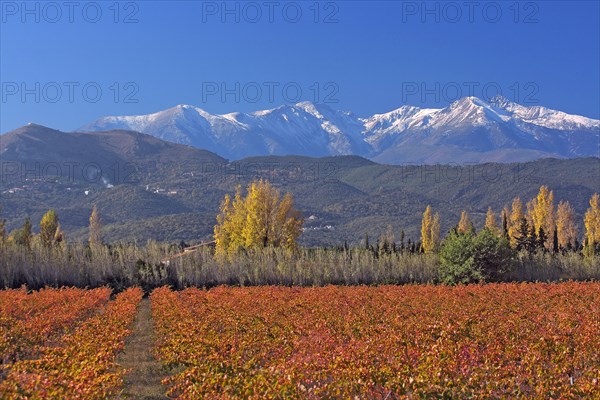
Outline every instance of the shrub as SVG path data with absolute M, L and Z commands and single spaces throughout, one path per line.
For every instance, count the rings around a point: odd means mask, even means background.
M 499 236 L 486 228 L 476 235 L 470 232 L 462 233 L 454 231 L 450 233 L 444 241 L 440 254 L 440 271 L 439 278 L 442 283 L 449 284 L 462 284 L 487 281 L 497 281 L 502 279 L 511 268 L 514 255 L 507 240 L 503 237 Z

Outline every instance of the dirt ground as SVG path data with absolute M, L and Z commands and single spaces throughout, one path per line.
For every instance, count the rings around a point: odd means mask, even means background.
M 167 388 L 161 384 L 161 381 L 166 375 L 162 368 L 160 363 L 154 358 L 151 352 L 154 342 L 153 327 L 150 303 L 149 299 L 143 299 L 140 304 L 134 325 L 132 334 L 128 339 L 124 351 L 119 357 L 118 361 L 121 366 L 129 370 L 125 378 L 125 385 L 123 391 L 117 398 L 122 399 L 167 399 L 165 393 Z

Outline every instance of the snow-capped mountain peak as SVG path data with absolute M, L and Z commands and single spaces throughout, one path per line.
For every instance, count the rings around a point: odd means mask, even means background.
M 572 115 L 556 110 L 551 109 L 541 106 L 524 106 L 509 100 L 498 95 L 489 102 L 498 109 L 504 111 L 512 117 L 530 123 L 547 128 L 563 130 L 578 129 L 587 129 L 600 128 L 600 121 L 577 115 Z
M 349 112 L 336 110 L 327 105 L 302 102 L 246 113 L 213 114 L 192 105 L 181 104 L 169 109 L 146 115 L 101 118 L 81 128 L 82 131 L 128 129 L 150 134 L 162 139 L 207 149 L 232 159 L 255 155 L 292 154 L 316 156 L 352 154 L 369 157 L 377 161 L 396 163 L 400 162 L 485 161 L 522 161 L 547 156 L 559 157 L 598 156 L 600 149 L 600 121 L 539 106 L 524 106 L 501 97 L 495 97 L 488 102 L 476 97 L 464 97 L 443 108 L 423 108 L 406 105 L 385 113 L 360 118 Z

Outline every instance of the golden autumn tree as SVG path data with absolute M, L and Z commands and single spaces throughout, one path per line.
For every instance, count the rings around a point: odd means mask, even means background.
M 586 212 L 584 217 L 585 233 L 585 243 L 588 254 L 594 254 L 596 246 L 600 244 L 600 195 L 596 192 L 591 198 L 589 202 L 590 206 Z
M 440 217 L 438 213 L 433 214 L 432 208 L 428 204 L 422 218 L 421 242 L 422 251 L 426 253 L 434 252 L 438 249 L 440 241 Z
M 230 251 L 234 252 L 244 247 L 246 242 L 243 233 L 247 218 L 247 214 L 246 201 L 242 194 L 242 189 L 240 185 L 238 185 L 233 201 L 231 204 L 232 213 L 228 221 L 230 229 Z
M 495 215 L 491 207 L 488 207 L 488 210 L 486 214 L 485 226 L 485 230 L 486 229 L 496 234 L 499 234 L 500 230 L 497 224 Z
M 556 216 L 556 223 L 559 247 L 563 249 L 571 248 L 575 248 L 578 233 L 575 221 L 575 211 L 568 201 L 565 202 L 561 201 L 558 205 Z
M 218 255 L 234 254 L 241 249 L 251 249 L 271 246 L 292 249 L 297 248 L 297 239 L 301 233 L 303 221 L 299 211 L 295 209 L 292 195 L 288 193 L 282 197 L 278 189 L 273 186 L 266 180 L 261 180 L 250 183 L 247 189 L 247 196 L 243 197 L 241 187 L 238 186 L 234 199 L 227 194 L 221 204 L 220 211 L 217 217 L 217 223 L 214 229 L 216 245 L 216 251 Z
M 61 227 L 60 223 L 59 223 L 55 232 L 53 240 L 55 244 L 60 244 L 64 242 L 65 240 L 65 235 Z
M 521 224 L 522 219 L 525 218 L 524 205 L 519 197 L 515 197 L 512 203 L 511 208 L 510 216 L 508 226 L 508 231 L 509 239 L 511 247 L 516 247 L 519 236 L 519 231 Z
M 292 194 L 288 192 L 282 198 L 276 210 L 274 223 L 272 225 L 273 228 L 271 234 L 273 243 L 288 249 L 293 249 L 297 248 L 297 238 L 301 235 L 303 220 L 299 211 L 294 208 L 294 202 Z
M 473 233 L 474 229 L 472 222 L 471 223 L 469 215 L 466 210 L 465 212 L 464 209 L 461 213 L 461 217 L 458 224 L 457 229 L 458 232 L 464 234 L 469 233 Z
M 217 216 L 217 223 L 214 229 L 216 246 L 216 250 L 218 254 L 234 253 L 243 247 L 244 243 L 242 235 L 242 231 L 246 218 L 245 202 L 242 193 L 241 185 L 238 184 L 233 201 L 228 193 L 226 194 L 221 204 L 219 213 Z
M 540 189 L 536 198 L 531 201 L 528 211 L 530 213 L 531 221 L 539 238 L 540 231 L 542 229 L 547 239 L 544 246 L 548 249 L 552 249 L 554 237 L 555 220 L 554 197 L 553 193 L 547 186 L 543 185 Z
M 99 213 L 96 205 L 94 204 L 89 220 L 89 241 L 90 245 L 98 245 L 102 244 L 102 239 L 101 235 L 102 225 Z
M 528 201 L 526 205 L 526 213 L 525 217 L 529 226 L 534 230 L 536 231 L 536 236 L 537 234 L 537 230 L 535 230 L 534 222 L 533 220 L 534 210 L 536 206 L 536 199 L 531 199 L 533 200 Z
M 267 247 L 269 242 L 274 240 L 277 208 L 277 204 L 280 200 L 280 195 L 276 188 L 272 186 L 267 182 L 261 181 L 251 183 L 248 189 L 248 194 L 246 198 L 246 221 L 243 227 L 242 232 L 245 247 L 250 248 L 258 246 L 261 247 Z
M 50 247 L 59 237 L 62 241 L 62 235 L 57 236 L 57 232 L 60 232 L 60 227 L 57 213 L 53 210 L 49 210 L 49 211 L 45 213 L 41 220 L 40 225 L 40 230 L 39 237 L 42 244 L 46 247 Z
M 422 217 L 421 238 L 421 246 L 423 251 L 427 252 L 431 251 L 432 247 L 430 243 L 430 235 L 431 227 L 433 223 L 433 214 L 431 206 L 428 205 L 425 210 Z
M 229 194 L 226 194 L 220 206 L 219 212 L 216 217 L 217 223 L 214 228 L 214 235 L 217 253 L 226 253 L 230 246 L 232 233 L 230 223 L 232 212 L 231 198 Z

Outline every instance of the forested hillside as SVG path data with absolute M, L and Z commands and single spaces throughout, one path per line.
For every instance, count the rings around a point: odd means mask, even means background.
M 211 237 L 219 204 L 225 194 L 234 192 L 237 185 L 246 186 L 252 179 L 265 178 L 284 191 L 293 193 L 297 208 L 303 212 L 305 220 L 301 243 L 308 246 L 360 242 L 366 234 L 375 238 L 390 227 L 397 237 L 403 229 L 407 238 L 418 239 L 422 213 L 428 203 L 441 214 L 442 232 L 457 224 L 463 209 L 468 211 L 477 227 L 482 227 L 488 206 L 498 213 L 519 195 L 525 202 L 535 196 L 541 185 L 547 185 L 554 193 L 556 201 L 567 200 L 573 205 L 580 224 L 591 194 L 600 191 L 600 159 L 594 158 L 565 160 L 547 159 L 527 163 L 429 166 L 406 165 L 394 166 L 377 164 L 360 157 L 350 156 L 315 158 L 293 156 L 254 157 L 231 163 L 213 153 L 162 141 L 147 135 L 126 131 L 75 134 L 60 132 L 33 125 L 2 136 L 1 218 L 7 219 L 7 230 L 18 228 L 29 215 L 35 226 L 47 209 L 56 209 L 67 240 L 86 240 L 91 208 L 96 204 L 103 222 L 105 239 L 144 242 L 149 239 L 172 242 L 205 240 Z

